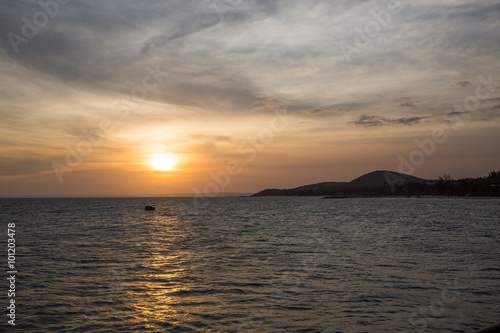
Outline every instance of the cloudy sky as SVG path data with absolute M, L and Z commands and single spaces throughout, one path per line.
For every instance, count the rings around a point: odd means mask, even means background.
M 500 170 L 500 52 L 500 2 L 491 0 L 453 1 L 254 0 L 72 1 L 65 0 L 19 1 L 6 0 L 0 3 L 0 120 L 0 196 L 79 195 L 136 195 L 211 192 L 255 192 L 265 188 L 287 188 L 323 181 L 347 181 L 369 171 L 387 169 L 434 179 L 446 172 L 456 178 L 486 176 L 489 171 Z M 167 172 L 151 162 L 163 153 L 175 164 Z

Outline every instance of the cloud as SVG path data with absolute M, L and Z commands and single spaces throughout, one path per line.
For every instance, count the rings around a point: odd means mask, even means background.
M 385 117 L 366 115 L 362 115 L 356 120 L 348 123 L 351 123 L 357 126 L 369 127 L 376 126 L 380 126 L 384 125 L 387 119 Z
M 469 81 L 460 81 L 456 82 L 457 83 L 450 85 L 452 86 L 456 86 L 467 87 L 471 85 L 472 83 Z
M 414 101 L 409 97 L 403 97 L 395 101 L 397 103 L 399 107 L 412 108 L 412 109 L 416 108 L 415 101 Z
M 453 112 L 448 112 L 444 115 L 459 115 L 468 114 L 471 112 L 465 111 L 451 111 Z
M 38 73 L 44 73 L 76 88 L 107 93 L 127 93 L 144 78 L 145 67 L 159 65 L 170 77 L 148 98 L 163 103 L 193 106 L 214 110 L 223 102 L 228 110 L 248 110 L 256 100 L 279 97 L 293 101 L 289 107 L 291 111 L 307 110 L 306 113 L 331 113 L 335 109 L 350 109 L 335 104 L 367 104 L 365 99 L 354 96 L 347 90 L 374 86 L 374 79 L 383 75 L 389 77 L 378 92 L 399 89 L 401 78 L 393 68 L 405 68 L 404 78 L 412 77 L 409 88 L 442 73 L 454 72 L 459 65 L 462 72 L 468 68 L 475 74 L 481 71 L 474 66 L 462 66 L 470 55 L 483 54 L 485 67 L 499 56 L 493 25 L 498 19 L 498 6 L 492 1 L 479 1 L 472 4 L 461 2 L 455 5 L 416 1 L 404 6 L 401 13 L 393 16 L 389 25 L 382 30 L 379 37 L 371 40 L 370 47 L 362 49 L 348 65 L 338 45 L 340 41 L 354 42 L 356 25 L 363 26 L 372 19 L 371 11 L 384 9 L 377 2 L 340 0 L 333 2 L 320 0 L 292 1 L 231 0 L 139 2 L 125 1 L 90 2 L 76 1 L 60 7 L 59 12 L 26 44 L 20 45 L 20 54 L 14 54 L 8 38 L 3 38 L 0 47 L 11 60 Z M 15 1 L 4 4 L 0 10 L 0 28 L 2 32 L 20 32 L 23 22 L 19 19 L 24 16 L 30 18 L 41 7 L 34 1 Z M 403 101 L 398 106 L 413 109 L 414 101 Z M 343 91 L 342 100 L 326 91 Z M 331 112 L 320 105 L 332 105 Z M 458 81 L 462 86 L 469 81 Z M 450 77 L 442 76 L 443 82 Z
M 369 115 L 360 115 L 356 120 L 349 122 L 349 124 L 353 124 L 357 126 L 367 127 L 380 126 L 392 124 L 400 124 L 409 125 L 418 124 L 423 119 L 429 118 L 429 116 L 399 117 L 401 118 L 389 118 L 381 116 Z
M 413 117 L 406 117 L 393 119 L 389 119 L 388 122 L 391 123 L 400 124 L 411 125 L 421 123 L 419 122 L 423 119 L 430 118 L 427 116 L 415 116 Z
M 27 43 L 19 46 L 19 53 L 15 54 L 7 38 L 2 38 L 0 46 L 14 61 L 36 72 L 46 73 L 64 82 L 85 90 L 98 90 L 102 92 L 130 94 L 131 89 L 142 82 L 147 66 L 158 66 L 170 74 L 168 80 L 154 94 L 150 94 L 148 98 L 179 105 L 209 106 L 227 101 L 229 107 L 239 107 L 253 103 L 257 98 L 251 81 L 223 67 L 223 62 L 216 48 L 207 48 L 201 43 L 202 50 L 196 46 L 197 40 L 203 40 L 201 34 L 220 24 L 243 24 L 227 13 L 232 8 L 227 1 L 211 1 L 200 3 L 192 1 L 174 2 L 146 2 L 138 6 L 133 2 L 110 2 L 103 4 L 89 4 L 82 2 L 73 2 L 59 8 L 59 12 Z M 1 31 L 21 33 L 22 17 L 30 17 L 41 8 L 32 2 L 18 1 L 0 8 Z M 229 6 L 216 5 L 220 2 Z
M 401 107 L 404 107 L 415 108 L 414 102 L 410 101 L 406 101 L 406 102 L 400 104 Z
M 302 110 L 303 113 L 307 115 L 318 115 L 333 114 L 341 112 L 345 111 L 344 110 L 340 108 L 341 109 L 329 107 L 325 107 L 323 108 L 319 107 L 319 108 L 310 109 L 306 109 Z

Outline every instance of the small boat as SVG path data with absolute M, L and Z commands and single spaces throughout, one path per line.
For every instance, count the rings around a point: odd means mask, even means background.
M 146 205 L 145 208 L 145 210 L 155 210 L 155 207 L 150 205 Z

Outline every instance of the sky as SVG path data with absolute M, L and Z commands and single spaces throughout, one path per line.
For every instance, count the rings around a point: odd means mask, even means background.
M 75 0 L 7 1 L 0 2 L 0 197 L 35 196 L 221 195 L 225 193 L 254 193 L 266 188 L 289 188 L 326 181 L 348 181 L 373 170 L 392 170 L 434 180 L 444 173 L 458 178 L 486 176 L 500 167 L 500 2 L 489 0 L 465 1 L 247 0 L 79 1 Z M 162 167 L 152 162 L 159 157 L 167 161 Z

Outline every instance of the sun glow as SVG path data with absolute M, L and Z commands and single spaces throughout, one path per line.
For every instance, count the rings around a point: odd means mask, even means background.
M 175 164 L 175 160 L 173 159 L 171 155 L 165 154 L 160 154 L 162 155 L 157 155 L 151 162 L 151 163 L 156 170 L 165 172 L 166 171 L 170 171 Z

